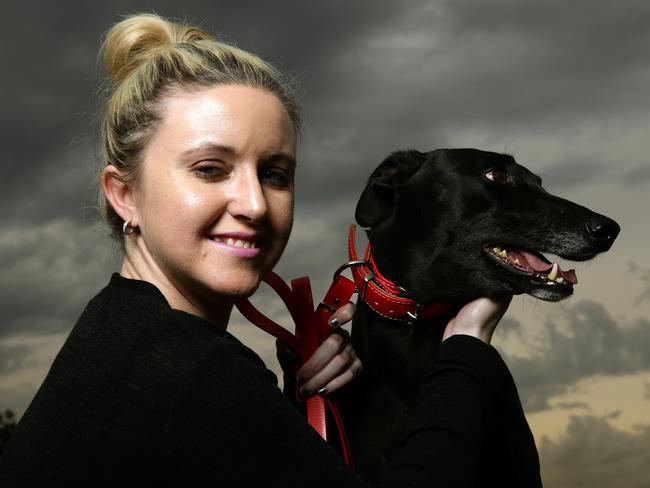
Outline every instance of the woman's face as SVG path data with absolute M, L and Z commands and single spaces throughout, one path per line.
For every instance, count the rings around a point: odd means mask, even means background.
M 263 277 L 277 262 L 287 242 L 293 222 L 294 180 L 296 139 L 292 124 L 282 104 L 275 95 L 263 89 L 236 85 L 220 85 L 200 91 L 172 95 L 164 101 L 163 118 L 146 148 L 134 196 L 139 230 L 136 245 L 155 273 L 160 273 L 187 299 L 196 305 L 229 297 L 248 296 L 255 290 Z

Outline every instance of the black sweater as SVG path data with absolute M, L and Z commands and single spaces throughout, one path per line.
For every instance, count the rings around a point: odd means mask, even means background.
M 115 274 L 108 285 L 89 303 L 54 362 L 49 373 L 0 458 L 0 486 L 44 486 L 56 481 L 66 486 L 115 486 L 206 485 L 229 487 L 356 487 L 365 485 L 317 435 L 277 388 L 277 380 L 257 355 L 228 333 L 193 315 L 171 309 L 160 291 L 150 283 L 127 279 Z M 487 454 L 482 450 L 494 401 L 510 389 L 513 380 L 495 349 L 470 336 L 455 336 L 441 343 L 438 357 L 424 381 L 419 402 L 417 424 L 381 480 L 379 486 L 485 486 L 480 478 Z M 540 486 L 536 452 L 526 457 L 522 468 L 532 482 L 523 486 Z

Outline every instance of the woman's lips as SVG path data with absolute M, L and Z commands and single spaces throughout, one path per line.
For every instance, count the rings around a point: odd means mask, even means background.
M 218 247 L 238 257 L 252 258 L 258 255 L 260 251 L 258 244 L 257 236 L 255 234 L 239 233 L 231 233 L 227 234 L 221 234 L 217 236 L 212 236 L 211 239 Z

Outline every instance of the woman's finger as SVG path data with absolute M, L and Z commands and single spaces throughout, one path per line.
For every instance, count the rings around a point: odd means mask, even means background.
M 310 379 L 302 386 L 301 392 L 305 397 L 317 392 L 323 394 L 330 392 L 348 382 L 353 378 L 354 374 L 359 367 L 360 363 L 351 344 L 347 344 L 343 351 L 336 355 Z M 353 369 L 351 374 L 345 374 L 351 367 Z
M 354 378 L 358 376 L 362 369 L 362 364 L 360 359 L 356 358 L 345 371 L 333 379 L 323 387 L 317 390 L 317 393 L 323 396 L 331 393 L 351 382 Z
M 308 382 L 334 358 L 338 354 L 344 350 L 349 341 L 349 333 L 343 329 L 337 329 L 322 343 L 307 362 L 300 369 L 297 373 L 297 380 L 299 384 Z
M 356 306 L 352 302 L 348 302 L 347 304 L 337 309 L 332 315 L 328 321 L 329 326 L 333 329 L 337 328 L 351 320 L 356 310 Z

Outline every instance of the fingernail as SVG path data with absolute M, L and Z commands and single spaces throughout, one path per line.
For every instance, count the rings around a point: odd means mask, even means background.
M 328 320 L 328 323 L 330 327 L 330 328 L 334 328 L 338 326 L 339 324 L 339 320 L 333 317 Z
M 305 387 L 301 387 L 299 390 L 300 395 L 304 398 L 306 398 L 310 395 L 309 391 Z
M 299 375 L 296 377 L 296 381 L 299 387 L 305 383 L 305 378 L 303 376 Z
M 328 393 L 328 388 L 326 387 L 324 387 L 319 390 L 318 391 L 318 395 L 323 396 Z

